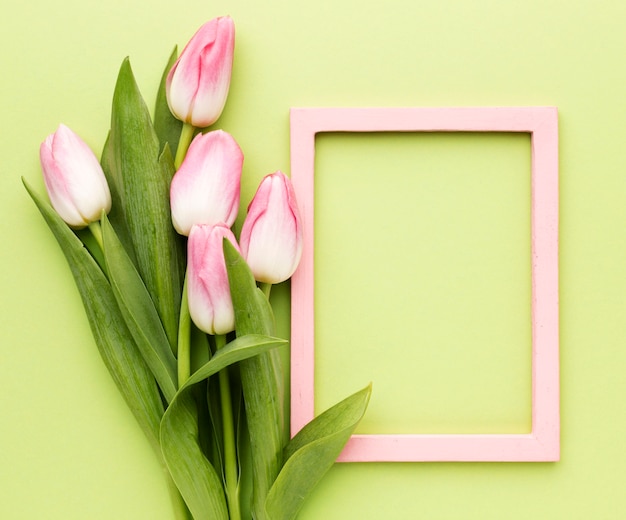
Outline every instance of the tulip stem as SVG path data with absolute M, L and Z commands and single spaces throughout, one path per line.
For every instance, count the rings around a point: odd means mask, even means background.
M 178 357 L 177 361 L 178 375 L 178 387 L 180 388 L 190 376 L 191 369 L 190 356 L 190 351 L 191 337 L 190 339 L 191 323 L 187 294 L 187 273 L 185 273 L 181 302 L 181 306 L 179 320 L 178 343 Z
M 192 140 L 195 129 L 195 127 L 188 123 L 184 123 L 181 132 L 177 149 L 175 160 L 175 167 L 177 171 L 184 159 L 190 144 Z
M 219 373 L 219 382 L 221 403 L 223 430 L 224 454 L 225 474 L 226 494 L 231 520 L 241 520 L 241 515 L 239 501 L 238 476 L 238 469 L 233 414 L 228 367 L 223 369 Z M 226 345 L 226 335 L 215 335 L 215 340 L 217 351 Z
M 101 226 L 99 221 L 89 223 L 89 229 L 99 246 L 102 251 L 104 251 L 103 242 L 103 238 Z
M 259 287 L 262 291 L 268 300 L 269 301 L 272 285 L 271 283 L 259 282 Z

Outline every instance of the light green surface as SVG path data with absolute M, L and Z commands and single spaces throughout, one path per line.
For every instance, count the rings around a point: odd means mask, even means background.
M 358 135 L 334 134 L 318 136 L 316 171 L 316 332 L 316 405 L 320 412 L 367 381 L 372 381 L 375 389 L 367 413 L 357 431 L 363 433 L 518 433 L 530 431 L 531 390 L 530 271 L 530 144 L 529 134 L 373 134 Z M 346 371 L 353 364 L 360 369 Z
M 229 13 L 237 24 L 236 62 L 230 98 L 220 125 L 236 137 L 246 154 L 242 200 L 247 204 L 261 176 L 276 169 L 289 170 L 288 108 L 292 106 L 390 106 L 553 105 L 559 107 L 561 187 L 561 275 L 562 461 L 548 464 L 447 463 L 347 464 L 335 466 L 300 514 L 303 520 L 392 519 L 618 519 L 624 515 L 626 358 L 625 337 L 626 253 L 623 224 L 626 219 L 626 70 L 624 63 L 626 5 L 613 1 L 547 2 L 500 2 L 495 0 L 358 2 L 339 0 L 303 3 L 278 1 L 188 2 L 178 5 L 158 0 L 89 2 L 37 0 L 6 5 L 0 20 L 3 134 L 0 144 L 0 228 L 5 239 L 1 257 L 0 368 L 0 519 L 171 519 L 166 487 L 154 458 L 99 359 L 65 261 L 18 180 L 21 174 L 42 190 L 37 156 L 39 144 L 62 120 L 99 152 L 106 136 L 113 85 L 121 60 L 128 54 L 145 97 L 152 105 L 161 68 L 175 43 L 183 44 L 205 19 Z M 528 422 L 528 328 L 521 315 L 528 312 L 527 269 L 516 254 L 527 257 L 527 161 L 528 142 L 486 138 L 468 151 L 469 139 L 429 140 L 427 153 L 414 159 L 440 173 L 412 179 L 421 206 L 405 214 L 386 199 L 394 220 L 423 225 L 442 211 L 441 221 L 421 229 L 436 249 L 434 257 L 417 254 L 429 247 L 411 226 L 406 262 L 414 261 L 416 272 L 408 287 L 445 287 L 432 306 L 416 301 L 429 326 L 423 333 L 440 341 L 438 356 L 424 358 L 433 368 L 415 367 L 420 379 L 400 378 L 416 394 L 397 399 L 386 365 L 373 359 L 370 348 L 384 355 L 384 340 L 395 336 L 382 323 L 400 319 L 389 296 L 378 304 L 387 317 L 363 322 L 381 341 L 362 349 L 351 339 L 347 361 L 329 345 L 320 344 L 319 377 L 330 379 L 337 360 L 346 387 L 355 390 L 374 376 L 373 418 L 362 428 L 375 431 L 391 422 L 395 430 L 411 426 L 474 429 L 486 423 L 489 430 L 523 431 Z M 369 168 L 395 164 L 385 153 L 398 146 L 403 166 L 411 162 L 415 148 L 403 139 L 368 143 L 349 137 L 325 136 L 320 144 L 322 168 L 353 175 L 367 152 Z M 363 195 L 335 199 L 320 211 L 321 241 L 355 223 L 380 184 L 362 182 Z M 462 290 L 452 309 L 455 322 L 467 319 L 466 308 L 477 316 L 469 324 L 477 358 L 459 350 L 459 331 L 439 311 Z M 469 306 L 472 295 L 485 307 L 499 297 L 498 328 L 489 327 L 482 309 Z M 354 283 L 380 267 L 380 249 L 354 268 Z M 466 410 L 446 383 L 459 379 L 470 388 L 471 408 Z M 455 178 L 460 160 L 433 153 L 441 146 L 457 155 L 477 182 Z M 479 165 L 492 157 L 499 170 L 511 167 L 511 186 Z M 469 256 L 471 269 L 458 285 L 444 279 L 444 269 L 462 277 L 461 252 Z M 320 288 L 340 302 L 347 279 L 333 289 L 320 273 Z M 320 389 L 319 399 L 333 400 L 345 390 L 341 385 Z M 484 249 L 467 235 L 480 223 Z M 286 330 L 285 290 L 281 287 L 281 329 Z M 372 314 L 373 308 L 356 296 L 351 303 Z M 380 226 L 376 208 L 362 219 Z M 513 349 L 500 357 L 493 353 L 497 343 Z M 355 234 L 353 255 L 368 243 Z M 504 287 L 496 281 L 509 275 L 516 272 L 513 283 Z M 443 356 L 463 358 L 463 364 L 442 363 Z M 418 257 L 428 261 L 429 277 L 419 268 Z M 333 198 L 332 185 L 321 185 L 320 193 Z M 489 235 L 503 234 L 504 241 L 490 244 Z M 496 338 L 491 346 L 484 341 L 487 329 Z M 380 290 L 381 279 L 362 290 Z M 453 210 L 458 207 L 468 210 L 467 220 Z M 397 363 L 403 377 L 412 367 Z M 442 196 L 442 207 L 436 206 L 431 197 Z M 440 382 L 431 372 L 445 369 Z M 438 416 L 437 398 L 447 412 Z M 440 233 L 450 229 L 450 242 Z

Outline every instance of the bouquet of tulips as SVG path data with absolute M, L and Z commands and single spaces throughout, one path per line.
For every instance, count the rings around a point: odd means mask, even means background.
M 180 55 L 174 50 L 163 75 L 152 119 L 138 88 L 127 58 L 121 66 L 113 97 L 111 126 L 100 161 L 73 131 L 62 125 L 42 143 L 39 156 L 51 205 L 24 181 L 28 191 L 63 250 L 73 274 L 101 357 L 159 458 L 167 476 L 177 519 L 295 519 L 305 497 L 333 464 L 366 409 L 371 387 L 366 387 L 315 418 L 292 439 L 288 438 L 284 370 L 278 350 L 288 343 L 274 336 L 274 320 L 269 298 L 271 285 L 287 280 L 298 266 L 303 242 L 301 221 L 289 177 L 278 171 L 264 178 L 250 204 L 238 241 L 231 228 L 238 214 L 243 154 L 235 139 L 223 130 L 206 130 L 220 117 L 229 89 L 234 47 L 234 23 L 228 16 L 203 24 Z

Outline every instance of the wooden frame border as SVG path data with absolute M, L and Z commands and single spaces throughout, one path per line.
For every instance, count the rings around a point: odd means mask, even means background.
M 560 456 L 558 275 L 558 115 L 555 107 L 502 107 L 468 108 L 291 108 L 291 166 L 292 180 L 303 218 L 304 246 L 302 261 L 292 280 L 291 385 L 291 431 L 293 436 L 314 417 L 314 217 L 313 213 L 315 137 L 320 132 L 520 132 L 530 134 L 532 159 L 531 187 L 532 307 L 532 431 L 528 434 L 362 434 L 352 436 L 338 460 L 346 462 L 383 461 L 557 461 Z

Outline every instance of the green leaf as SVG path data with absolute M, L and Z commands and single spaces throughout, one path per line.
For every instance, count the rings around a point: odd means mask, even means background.
M 256 520 L 266 520 L 264 504 L 268 493 L 282 466 L 282 452 L 287 440 L 287 426 L 284 414 L 284 404 L 285 394 L 278 350 L 273 350 L 240 363 L 240 370 L 250 437 L 253 483 L 252 511 Z M 224 251 L 235 314 L 236 330 L 238 336 L 256 333 L 272 335 L 274 326 L 274 319 L 270 304 L 261 290 L 257 288 L 253 275 L 245 261 L 229 241 L 224 240 Z
M 371 384 L 367 387 L 338 403 L 310 422 L 291 440 L 285 451 L 285 463 L 267 498 L 266 507 L 267 517 L 276 520 L 291 520 L 295 518 L 305 499 L 321 479 L 332 466 L 363 416 L 367 407 L 371 393 Z
M 195 520 L 228 520 L 229 517 L 222 485 L 221 479 L 202 451 L 198 438 L 198 413 L 192 391 L 184 391 L 175 398 L 168 408 L 163 418 L 161 426 L 161 447 L 166 464 L 175 483 Z
M 172 154 L 175 157 L 182 127 L 182 122 L 173 116 L 168 106 L 165 87 L 167 75 L 177 59 L 177 49 L 175 46 L 163 72 L 156 100 L 155 109 L 154 127 L 160 143 L 161 149 L 163 149 L 168 143 Z
M 113 99 L 110 136 L 105 152 L 107 167 L 116 183 L 120 202 L 123 206 L 123 212 L 136 257 L 138 270 L 156 307 L 173 352 L 176 348 L 178 324 L 184 267 L 180 260 L 184 257 L 182 238 L 176 234 L 171 223 L 169 200 L 169 185 L 174 172 L 173 160 L 167 146 L 161 155 L 159 141 L 152 125 L 149 113 L 135 81 L 128 59 L 126 59 L 120 69 Z
M 244 361 L 271 350 L 288 344 L 287 340 L 282 339 L 261 334 L 249 334 L 244 336 L 238 337 L 216 352 L 210 360 L 196 371 L 187 381 L 182 388 L 186 388 L 207 378 L 223 369 L 237 362 Z
M 171 475 L 195 520 L 228 520 L 228 513 L 221 478 L 203 453 L 198 436 L 198 414 L 192 390 L 194 385 L 203 381 L 231 364 L 285 344 L 285 340 L 259 335 L 251 335 L 235 339 L 217 352 L 215 356 L 198 370 L 181 388 L 164 414 L 161 424 L 161 444 L 163 455 Z
M 164 412 L 160 395 L 154 378 L 144 362 L 126 325 L 107 278 L 80 241 L 45 200 L 35 193 L 24 179 L 25 186 L 57 240 L 69 264 L 81 297 L 97 347 L 108 370 L 142 429 L 158 453 L 159 423 Z
M 115 152 L 112 139 L 111 141 L 110 131 L 102 151 L 101 164 L 110 190 L 112 202 L 108 218 L 116 232 L 125 249 L 135 265 L 137 265 L 135 250 L 127 223 L 125 211 L 125 206 L 123 198 L 123 185 L 119 170 L 116 165 Z
M 104 247 L 104 255 L 112 289 L 127 325 L 145 361 L 158 383 L 167 402 L 172 401 L 177 389 L 177 363 L 153 302 L 139 274 L 115 233 L 107 218 L 104 214 L 101 221 Z

